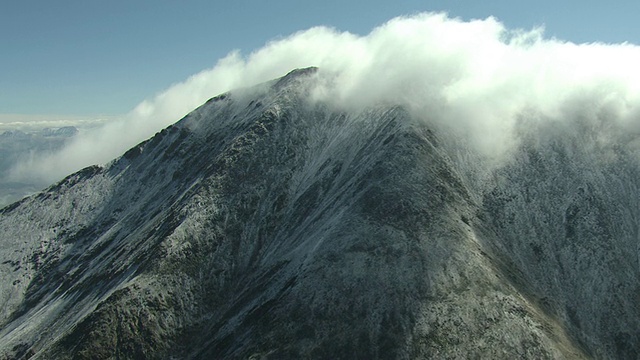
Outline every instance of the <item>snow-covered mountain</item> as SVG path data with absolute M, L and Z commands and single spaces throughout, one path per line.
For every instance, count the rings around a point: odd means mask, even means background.
M 254 88 L 221 94 L 108 165 L 85 168 L 43 192 L 0 210 L 0 357 L 49 359 L 208 358 L 635 358 L 640 347 L 640 197 L 640 162 L 633 143 L 600 142 L 598 127 L 540 129 L 523 133 L 512 157 L 495 165 L 450 130 L 417 118 L 401 106 L 381 105 L 358 111 L 341 110 L 321 101 L 310 101 L 309 90 L 316 71 L 310 67 Z

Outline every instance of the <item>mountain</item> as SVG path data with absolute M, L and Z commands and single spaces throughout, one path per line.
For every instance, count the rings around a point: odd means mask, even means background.
M 325 102 L 309 100 L 317 69 L 295 70 L 282 78 L 251 88 L 220 95 L 107 165 L 88 167 L 40 193 L 0 210 L 0 358 L 68 359 L 351 358 L 550 358 L 635 358 L 640 347 L 639 218 L 640 165 L 633 143 L 602 142 L 592 123 L 573 129 L 552 122 L 520 129 L 521 141 L 508 159 L 496 164 L 474 150 L 473 145 L 444 127 L 418 118 L 402 106 L 384 104 L 360 110 L 341 110 Z

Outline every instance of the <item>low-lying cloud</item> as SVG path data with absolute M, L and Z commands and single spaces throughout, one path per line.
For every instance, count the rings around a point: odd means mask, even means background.
M 513 141 L 515 128 L 523 113 L 536 114 L 535 119 L 596 118 L 606 114 L 609 120 L 636 132 L 640 113 L 640 47 L 632 44 L 579 44 L 545 38 L 543 29 L 507 29 L 496 19 L 465 21 L 450 18 L 445 14 L 426 13 L 391 20 L 363 36 L 324 27 L 315 27 L 269 43 L 246 57 L 235 51 L 222 59 L 212 68 L 199 73 L 140 104 L 122 119 L 86 133 L 57 154 L 22 165 L 12 171 L 15 178 L 37 178 L 51 182 L 87 165 L 106 162 L 179 119 L 211 97 L 231 89 L 248 86 L 279 77 L 293 69 L 311 66 L 319 67 L 319 85 L 315 93 L 317 98 L 332 101 L 338 106 L 359 108 L 383 102 L 402 104 L 424 118 L 469 134 L 479 148 L 489 154 L 504 152 Z

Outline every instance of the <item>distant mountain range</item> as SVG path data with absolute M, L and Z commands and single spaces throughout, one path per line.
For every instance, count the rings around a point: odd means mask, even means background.
M 323 101 L 309 101 L 316 69 L 309 67 L 250 89 L 215 96 L 183 119 L 104 166 L 87 167 L 42 192 L 0 210 L 0 358 L 69 359 L 413 359 L 417 358 L 550 359 L 575 358 L 634 359 L 640 348 L 640 162 L 631 146 L 600 142 L 592 124 L 570 129 L 542 123 L 538 132 L 524 132 L 510 159 L 495 165 L 458 134 L 417 117 L 400 105 L 380 105 L 358 110 L 338 109 Z

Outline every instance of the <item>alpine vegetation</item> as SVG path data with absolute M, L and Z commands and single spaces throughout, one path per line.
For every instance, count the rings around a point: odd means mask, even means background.
M 640 348 L 640 162 L 638 130 L 638 48 L 632 45 L 576 44 L 544 39 L 542 30 L 510 31 L 493 19 L 465 22 L 434 13 L 392 20 L 364 37 L 317 27 L 267 45 L 244 59 L 234 52 L 215 66 L 134 109 L 121 144 L 143 140 L 154 127 L 162 128 L 153 137 L 125 149 L 97 144 L 106 153 L 124 153 L 105 164 L 85 167 L 42 192 L 0 209 L 0 358 L 70 359 L 351 358 L 382 359 L 437 358 L 634 359 Z M 90 142 L 86 138 L 75 141 L 60 154 L 84 150 Z M 120 133 L 114 124 L 104 130 L 105 139 Z M 168 124 L 199 103 L 203 103 L 174 124 Z

